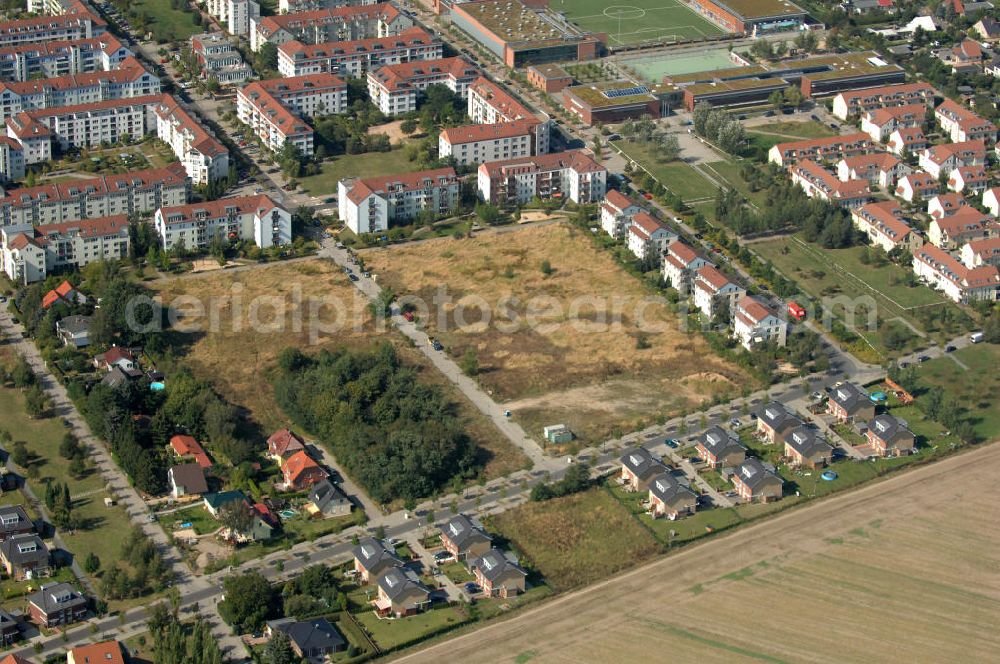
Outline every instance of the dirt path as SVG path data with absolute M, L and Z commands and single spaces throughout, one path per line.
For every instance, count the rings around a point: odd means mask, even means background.
M 495 624 L 400 658 L 406 662 L 461 661 L 531 662 L 667 661 L 715 662 L 752 661 L 783 662 L 916 662 L 951 661 L 959 651 L 964 661 L 990 661 L 1000 644 L 1000 633 L 979 629 L 1000 614 L 1000 533 L 989 525 L 996 520 L 999 491 L 994 478 L 1000 466 L 1000 445 L 993 445 L 917 469 L 711 540 Z

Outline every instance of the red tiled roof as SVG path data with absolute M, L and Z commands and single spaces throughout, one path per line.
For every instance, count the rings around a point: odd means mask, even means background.
M 486 100 L 496 111 L 502 115 L 505 121 L 512 121 L 517 119 L 534 118 L 533 112 L 518 101 L 500 86 L 481 75 L 475 82 L 470 85 L 470 90 Z
M 859 132 L 852 134 L 835 136 L 812 139 L 808 139 L 779 143 L 775 145 L 779 152 L 784 153 L 790 151 L 794 151 L 799 152 L 834 146 L 841 144 L 858 143 L 871 144 L 871 138 L 867 133 Z
M 318 469 L 322 470 L 318 464 L 304 451 L 299 451 L 284 460 L 282 467 L 282 472 L 286 482 L 293 484 L 297 483 L 299 477 L 305 472 L 312 469 Z
M 871 98 L 877 96 L 887 96 L 909 95 L 921 93 L 931 96 L 938 94 L 936 89 L 932 86 L 926 83 L 907 83 L 903 84 L 897 84 L 851 91 L 846 91 L 841 94 L 845 100 L 850 104 L 859 99 Z
M 134 362 L 134 355 L 126 349 L 118 346 L 114 346 L 104 353 L 98 356 L 105 364 L 111 364 L 123 360 Z
M 667 247 L 667 249 L 669 254 L 675 256 L 686 266 L 696 259 L 698 255 L 691 247 L 680 241 L 676 241 Z
M 882 171 L 888 171 L 898 166 L 901 162 L 895 155 L 885 152 L 863 155 L 853 155 L 844 157 L 842 160 L 849 169 L 867 171 L 869 168 L 874 167 Z
M 124 664 L 124 660 L 121 645 L 118 641 L 108 641 L 74 648 L 70 652 L 76 664 Z
M 348 198 L 355 203 L 359 203 L 371 194 L 378 192 L 385 192 L 387 186 L 400 187 L 405 191 L 423 188 L 428 179 L 435 185 L 443 180 L 449 184 L 458 180 L 454 168 L 450 167 L 441 168 L 415 172 L 368 178 L 357 180 L 348 194 Z
M 47 42 L 35 42 L 11 45 L 0 47 L 0 58 L 5 56 L 25 53 L 37 56 L 53 55 L 77 49 L 84 51 L 99 50 L 108 53 L 116 51 L 122 47 L 122 43 L 113 35 L 108 32 L 98 37 L 76 40 L 63 40 Z
M 624 194 L 617 190 L 613 189 L 609 189 L 606 193 L 605 197 L 605 201 L 610 204 L 616 209 L 620 211 L 637 205 L 634 201 Z
M 257 88 L 265 90 L 280 98 L 286 95 L 291 95 L 304 91 L 315 92 L 330 89 L 346 89 L 347 85 L 343 79 L 330 73 L 318 73 L 306 75 L 268 79 L 252 83 L 242 89 Z
M 167 95 L 156 94 L 144 96 L 118 99 L 112 99 L 91 103 L 30 110 L 20 113 L 17 117 L 27 116 L 36 120 L 43 117 L 62 116 L 105 110 L 115 108 L 122 108 L 138 106 L 148 106 L 160 103 Z
M 697 270 L 697 279 L 706 283 L 711 286 L 713 291 L 717 291 L 723 288 L 732 281 L 712 265 L 705 265 Z
M 404 48 L 441 43 L 438 39 L 422 28 L 415 26 L 405 30 L 394 36 L 344 41 L 323 42 L 315 45 L 305 44 L 300 41 L 294 40 L 278 46 L 278 51 L 294 59 L 296 55 L 300 55 L 304 59 L 345 57 L 373 51 L 382 54 L 398 48 Z
M 99 87 L 103 84 L 122 84 L 136 80 L 149 73 L 135 57 L 130 56 L 121 62 L 118 68 L 108 71 L 99 71 L 26 81 L 0 82 L 0 94 L 7 91 L 17 95 L 42 94 L 49 90 L 67 90 L 91 87 Z
M 163 218 L 166 225 L 188 222 L 203 216 L 210 219 L 228 216 L 233 209 L 238 214 L 247 214 L 253 211 L 262 216 L 271 210 L 280 207 L 268 196 L 264 194 L 257 195 L 222 199 L 162 208 L 159 211 Z
M 981 213 L 970 206 L 964 206 L 950 216 L 934 219 L 931 223 L 936 224 L 940 231 L 945 233 L 950 236 L 967 232 L 974 232 L 985 228 L 990 221 L 990 217 Z
M 752 324 L 758 324 L 770 316 L 776 315 L 768 307 L 752 296 L 743 296 L 737 303 L 737 313 Z
M 171 186 L 186 182 L 187 176 L 183 165 L 175 162 L 164 168 L 143 170 L 120 174 L 73 180 L 52 184 L 6 190 L 6 196 L 0 199 L 0 205 L 16 205 L 65 200 L 87 193 L 91 195 L 101 195 L 111 192 L 122 191 L 134 186 L 143 187 L 153 187 L 158 185 Z
M 303 441 L 288 428 L 284 428 L 275 432 L 267 439 L 268 451 L 279 456 L 284 456 L 289 449 L 293 450 L 300 450 L 304 449 Z
M 1000 286 L 1000 274 L 995 266 L 989 265 L 970 269 L 961 264 L 947 252 L 927 242 L 914 254 L 914 258 L 930 267 L 960 289 Z
M 46 293 L 42 300 L 42 307 L 46 309 L 60 300 L 64 300 L 68 301 L 69 297 L 75 292 L 75 287 L 67 280 L 65 280 L 55 288 Z
M 460 57 L 452 57 L 432 60 L 418 60 L 398 64 L 384 65 L 373 72 L 369 72 L 369 77 L 374 79 L 386 90 L 393 91 L 409 87 L 412 81 L 430 78 L 442 78 L 449 76 L 457 79 L 468 78 L 478 75 L 479 71 L 475 66 L 470 64 Z
M 509 167 L 527 168 L 532 171 L 547 171 L 571 168 L 578 172 L 598 172 L 605 169 L 588 154 L 580 150 L 573 150 L 562 152 L 552 153 L 530 157 L 489 162 L 480 165 L 480 170 L 485 172 L 491 178 L 500 176 Z
M 171 118 L 177 122 L 191 134 L 191 146 L 200 153 L 207 156 L 214 156 L 228 153 L 227 149 L 204 129 L 199 122 L 180 106 L 171 95 L 162 95 L 160 101 L 155 110 L 158 116 L 165 119 Z
M 632 225 L 629 230 L 635 229 L 643 231 L 640 235 L 644 234 L 647 239 L 651 237 L 653 233 L 666 228 L 663 224 L 644 211 L 635 214 L 632 220 Z
M 511 138 L 533 134 L 535 127 L 540 123 L 535 120 L 519 120 L 512 122 L 505 122 L 494 124 L 473 124 L 447 128 L 441 131 L 440 136 L 451 145 L 455 145 L 490 140 L 497 140 L 507 138 Z
M 170 439 L 170 444 L 176 454 L 181 457 L 188 456 L 192 456 L 200 467 L 204 469 L 210 468 L 213 464 L 201 445 L 196 440 L 194 437 L 186 435 L 175 435 Z
M 896 202 L 884 201 L 865 205 L 851 213 L 863 220 L 885 236 L 897 243 L 907 236 L 913 230 L 901 217 L 902 211 Z
M 390 3 L 381 3 L 373 5 L 337 7 L 333 8 L 262 17 L 258 23 L 258 32 L 268 37 L 278 30 L 285 29 L 292 31 L 302 28 L 316 27 L 333 23 L 348 23 L 362 19 L 374 20 L 381 17 L 387 20 L 391 20 L 399 16 L 399 11 Z

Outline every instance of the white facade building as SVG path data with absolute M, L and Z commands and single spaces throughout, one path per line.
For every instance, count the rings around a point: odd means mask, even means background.
M 676 241 L 668 245 L 663 264 L 663 277 L 680 295 L 685 296 L 689 293 L 695 272 L 702 267 L 711 263 L 695 252 L 692 248 L 680 241 Z
M 633 216 L 643 210 L 640 206 L 627 196 L 617 190 L 612 189 L 607 191 L 605 198 L 601 205 L 601 227 L 607 234 L 616 239 L 620 239 L 625 236 Z
M 237 114 L 241 122 L 247 124 L 269 149 L 276 152 L 281 150 L 290 140 L 304 156 L 312 156 L 314 149 L 314 131 L 300 116 L 310 117 L 319 114 L 339 114 L 345 112 L 347 105 L 347 85 L 343 80 L 331 74 L 322 73 L 290 78 L 274 79 L 252 83 L 240 90 L 237 96 Z
M 710 319 L 724 309 L 734 315 L 736 302 L 746 294 L 746 290 L 733 282 L 715 267 L 711 265 L 705 265 L 697 270 L 693 283 L 694 304 L 704 315 Z
M 429 212 L 436 217 L 448 214 L 459 206 L 460 182 L 453 168 L 447 167 L 433 170 L 363 179 L 343 178 L 338 184 L 339 215 L 342 222 L 356 234 L 380 232 L 387 230 L 390 223 L 410 220 L 423 212 Z
M 208 202 L 161 208 L 154 214 L 154 226 L 166 251 L 180 245 L 188 249 L 206 249 L 215 238 L 227 241 L 252 241 L 262 249 L 291 243 L 291 215 L 265 194 L 245 197 L 220 199 Z
M 334 41 L 345 41 L 398 35 L 413 25 L 413 21 L 389 2 L 358 6 L 347 6 L 274 16 L 251 18 L 249 30 L 251 51 L 257 52 L 266 42 L 277 46 L 295 40 L 310 44 L 317 44 Z
M 629 250 L 639 259 L 662 256 L 668 246 L 677 240 L 677 235 L 671 231 L 663 224 L 643 210 L 633 216 L 627 231 L 627 242 Z
M 165 95 L 155 109 L 156 129 L 158 138 L 167 143 L 184 166 L 193 183 L 198 184 L 206 184 L 211 181 L 226 178 L 229 171 L 229 152 L 218 140 L 213 137 L 185 110 L 169 95 Z
M 443 57 L 443 43 L 420 27 L 411 27 L 394 36 L 346 41 L 323 42 L 315 45 L 309 45 L 296 40 L 285 43 L 278 47 L 278 71 L 285 77 L 322 73 L 359 77 L 384 65 L 392 65 L 407 62 L 439 59 Z
M 0 47 L 0 81 L 25 81 L 115 69 L 126 59 L 135 55 L 115 37 L 108 32 L 99 37 L 70 41 L 40 42 Z
M 751 296 L 744 296 L 737 301 L 733 316 L 733 329 L 734 335 L 747 350 L 751 350 L 754 346 L 766 342 L 772 342 L 781 347 L 786 346 L 787 336 L 787 323 L 776 315 L 770 308 Z
M 54 269 L 69 267 L 80 268 L 95 260 L 118 260 L 127 257 L 129 244 L 129 223 L 127 215 L 81 220 L 34 227 L 28 225 L 6 226 L 0 228 L 2 270 L 15 283 L 30 283 L 44 279 Z
M 429 86 L 435 84 L 443 85 L 465 99 L 469 85 L 479 76 L 479 69 L 459 57 L 434 60 L 411 62 L 394 65 L 386 65 L 367 73 L 368 90 L 370 99 L 382 113 L 392 116 L 416 110 L 419 96 Z
M 502 207 L 526 204 L 536 197 L 543 199 L 564 198 L 579 204 L 596 203 L 606 194 L 607 170 L 584 151 L 575 150 L 524 158 L 485 163 L 481 165 L 478 172 L 477 182 L 480 199 Z

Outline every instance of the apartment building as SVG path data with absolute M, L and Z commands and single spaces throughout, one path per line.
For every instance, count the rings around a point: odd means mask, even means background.
M 141 140 L 154 126 L 155 119 L 154 110 L 162 98 L 161 94 L 149 96 L 110 100 L 79 105 L 39 109 L 22 112 L 6 119 L 7 135 L 21 144 L 24 151 L 25 165 L 51 160 L 54 150 L 66 150 L 72 147 L 96 147 L 106 143 L 116 143 L 124 137 L 134 140 Z
M 690 292 L 691 282 L 697 270 L 706 265 L 712 265 L 705 258 L 697 254 L 691 247 L 680 241 L 675 241 L 667 247 L 663 265 L 663 275 L 668 284 L 676 290 L 681 296 L 685 296 Z
M 31 43 L 69 41 L 89 39 L 106 34 L 106 23 L 88 11 L 82 10 L 77 12 L 64 14 L 59 16 L 38 16 L 0 23 L 0 47 L 12 46 Z
M 12 282 L 26 284 L 45 279 L 52 270 L 70 267 L 77 269 L 97 260 L 115 260 L 127 257 L 129 244 L 129 222 L 126 214 L 37 226 L 26 225 L 0 226 L 0 239 L 2 243 L 0 250 L 0 267 Z
M 974 268 L 986 265 L 991 265 L 1000 267 L 1000 237 L 993 237 L 986 239 L 974 240 L 966 243 L 962 248 L 960 252 L 960 257 L 964 265 L 969 268 Z
M 859 230 L 867 235 L 872 244 L 879 247 L 888 253 L 898 248 L 906 249 L 911 251 L 921 245 L 922 239 L 904 219 L 902 209 L 897 203 L 890 201 L 883 201 L 864 205 L 853 210 L 851 214 L 853 225 Z
M 229 170 L 229 154 L 227 149 L 204 129 L 197 120 L 185 110 L 169 95 L 164 95 L 159 103 L 155 107 L 155 116 L 157 136 L 169 145 L 184 166 L 188 175 L 194 184 L 205 184 L 218 179 L 227 178 Z
M 536 129 L 539 123 L 533 120 L 521 120 L 513 122 L 487 125 L 470 125 L 446 128 L 439 133 L 439 157 L 454 157 L 458 164 L 479 164 L 485 162 L 532 156 L 536 155 Z
M 980 140 L 973 140 L 954 143 L 948 143 L 937 145 L 927 148 L 919 154 L 918 166 L 935 178 L 951 173 L 954 169 L 965 166 L 983 166 L 986 162 L 986 147 L 984 142 Z
M 627 245 L 632 254 L 641 260 L 654 257 L 658 260 L 666 250 L 667 246 L 676 241 L 677 235 L 671 231 L 663 224 L 645 211 L 640 211 L 633 216 L 627 230 Z
M 1000 299 L 1000 273 L 995 265 L 985 265 L 973 268 L 968 268 L 953 257 L 946 251 L 930 244 L 925 244 L 913 254 L 913 270 L 917 277 L 924 280 L 932 287 L 943 292 L 946 296 L 956 302 L 987 301 L 993 302 Z
M 573 150 L 564 152 L 539 155 L 529 158 L 515 159 L 484 163 L 478 170 L 477 185 L 480 198 L 493 204 L 503 206 L 521 205 L 530 201 L 537 196 L 543 199 L 567 199 L 579 204 L 596 203 L 606 194 L 607 170 L 584 151 Z
M 705 265 L 698 269 L 695 275 L 693 287 L 694 301 L 695 306 L 707 317 L 711 319 L 721 312 L 728 312 L 732 315 L 737 301 L 746 295 L 746 290 L 726 276 L 713 265 Z
M 180 205 L 188 201 L 190 190 L 189 181 L 182 165 L 175 163 L 163 168 L 137 171 L 123 174 L 107 175 L 31 187 L 8 190 L 0 200 L 0 226 L 49 225 L 67 221 L 137 214 L 151 213 L 160 207 Z
M 459 206 L 460 182 L 453 168 L 449 167 L 418 172 L 363 179 L 345 178 L 338 183 L 339 217 L 355 234 L 386 231 L 390 223 L 411 220 L 422 212 L 428 212 L 436 216 L 446 215 Z
M 99 37 L 70 41 L 41 42 L 6 46 L 0 49 L 0 81 L 25 81 L 115 69 L 126 59 L 135 55 L 112 34 L 106 33 Z
M 25 172 L 25 163 L 24 150 L 21 144 L 12 138 L 5 136 L 0 136 L 0 179 L 6 182 L 23 179 Z
M 848 208 L 858 207 L 868 201 L 870 192 L 868 180 L 854 180 L 842 181 L 815 162 L 810 160 L 806 160 L 790 166 L 791 181 L 796 184 L 811 198 L 816 198 Z
M 384 114 L 392 116 L 416 110 L 419 96 L 429 86 L 433 84 L 443 85 L 465 99 L 469 85 L 479 76 L 479 69 L 459 57 L 452 57 L 434 60 L 410 62 L 396 65 L 386 65 L 367 73 L 368 92 L 371 100 Z
M 990 180 L 990 175 L 985 166 L 961 166 L 954 169 L 949 174 L 946 186 L 950 191 L 970 196 L 977 196 L 987 190 Z
M 835 96 L 832 103 L 832 113 L 841 120 L 846 120 L 850 117 L 860 116 L 864 112 L 919 103 L 929 106 L 933 106 L 936 97 L 941 97 L 940 93 L 931 85 L 924 83 L 910 83 L 883 86 L 859 90 L 854 90 L 842 92 Z
M 304 156 L 311 156 L 314 151 L 314 132 L 301 116 L 310 117 L 319 114 L 339 114 L 345 112 L 347 105 L 347 84 L 339 77 L 325 73 L 286 78 L 273 79 L 251 83 L 237 93 L 237 114 L 240 120 L 249 126 L 270 150 L 277 152 L 290 140 Z
M 550 149 L 550 136 L 551 122 L 548 116 L 543 113 L 538 114 L 534 113 L 511 95 L 503 88 L 484 77 L 480 76 L 469 87 L 467 92 L 468 98 L 467 113 L 474 123 L 483 125 L 529 121 L 534 121 L 534 154 L 547 154 Z
M 935 117 L 943 132 L 949 136 L 954 143 L 978 140 L 987 143 L 995 143 L 997 130 L 993 124 L 951 99 L 947 99 L 935 109 Z
M 231 35 L 245 35 L 249 34 L 253 21 L 260 19 L 260 8 L 259 3 L 252 0 L 206 0 L 205 5 L 208 12 L 220 22 Z
M 895 130 L 908 129 L 919 128 L 923 125 L 928 107 L 924 104 L 912 104 L 908 105 L 876 109 L 863 113 L 861 123 L 861 130 L 869 135 L 874 142 L 885 143 Z
M 370 5 L 346 6 L 251 19 L 249 31 L 251 51 L 258 51 L 264 43 L 272 43 L 277 46 L 295 40 L 308 44 L 318 44 L 326 42 L 394 36 L 413 26 L 413 21 L 390 3 L 384 2 Z
M 241 241 L 252 241 L 259 247 L 264 249 L 291 243 L 291 214 L 265 195 L 219 199 L 214 201 L 161 208 L 154 214 L 154 226 L 166 251 L 182 245 L 187 249 L 206 249 L 215 238 L 230 242 Z
M 329 73 L 344 76 L 360 77 L 366 73 L 385 65 L 393 65 L 408 62 L 441 59 L 443 55 L 443 43 L 421 27 L 410 27 L 396 35 L 346 41 L 323 42 L 313 45 L 294 40 L 278 46 L 278 69 L 282 76 L 289 77 L 320 73 Z
M 633 216 L 643 210 L 637 203 L 618 190 L 611 189 L 606 192 L 605 198 L 601 205 L 601 227 L 607 234 L 616 239 L 620 239 L 625 236 Z
M 91 104 L 103 101 L 144 97 L 159 94 L 161 90 L 160 79 L 146 70 L 136 58 L 130 57 L 123 61 L 118 69 L 17 82 L 0 82 L 0 121 L 26 111 L 40 109 Z
M 912 128 L 908 129 L 898 129 L 892 132 L 886 142 L 886 149 L 891 153 L 901 157 L 911 154 L 916 154 L 928 147 L 929 143 L 921 128 Z
M 825 161 L 834 162 L 849 156 L 871 153 L 875 148 L 870 136 L 862 132 L 850 134 L 817 139 L 807 139 L 776 144 L 770 150 L 768 154 L 770 162 L 782 167 L 786 167 L 802 160 L 809 159 L 819 162 Z
M 898 179 L 911 173 L 913 169 L 890 153 L 874 153 L 874 154 L 851 156 L 840 160 L 837 164 L 837 176 L 840 180 L 845 182 L 853 180 L 867 180 L 870 185 L 877 185 L 882 188 L 891 190 Z
M 278 13 L 285 14 L 317 10 L 346 5 L 369 5 L 376 4 L 381 0 L 279 0 L 278 5 Z
M 250 66 L 243 61 L 242 56 L 233 43 L 222 33 L 207 33 L 193 36 L 190 40 L 192 53 L 197 57 L 198 62 L 202 69 L 201 74 L 203 78 L 215 79 L 220 85 L 231 85 L 243 83 L 254 75 Z
M 917 171 L 903 177 L 898 181 L 894 194 L 899 198 L 911 203 L 919 199 L 926 200 L 940 193 L 941 188 L 938 179 L 929 173 L 922 171 Z
M 937 247 L 948 250 L 959 248 L 962 244 L 975 240 L 979 240 L 1000 235 L 1000 228 L 994 218 L 983 214 L 973 207 L 966 205 L 958 209 L 954 214 L 931 220 L 928 227 L 927 238 L 930 243 Z
M 787 338 L 787 325 L 785 321 L 779 318 L 774 311 L 754 297 L 745 295 L 738 300 L 733 311 L 733 334 L 747 350 L 751 350 L 754 346 L 769 342 L 774 343 L 779 347 L 785 347 Z

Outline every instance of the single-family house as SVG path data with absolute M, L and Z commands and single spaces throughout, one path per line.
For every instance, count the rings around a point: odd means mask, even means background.
M 954 214 L 967 205 L 965 198 L 961 193 L 953 191 L 936 195 L 928 201 L 927 212 L 932 218 L 938 219 L 950 216 Z
M 967 37 L 954 47 L 941 49 L 935 53 L 940 60 L 951 67 L 953 73 L 975 73 L 979 71 L 984 57 L 984 50 L 981 44 Z
M 663 261 L 663 275 L 666 282 L 676 290 L 682 296 L 686 296 L 689 292 L 694 273 L 700 268 L 711 263 L 696 253 L 691 247 L 680 241 L 675 241 L 667 246 L 666 254 Z
M 50 290 L 43 296 L 42 303 L 43 309 L 47 309 L 58 302 L 62 302 L 66 304 L 82 304 L 86 302 L 86 296 L 76 290 L 74 286 L 68 281 L 64 280 L 55 288 Z
M 87 598 L 74 588 L 71 584 L 63 582 L 44 585 L 36 592 L 27 597 L 28 609 L 31 620 L 41 627 L 50 628 L 76 623 L 86 618 L 88 603 Z
M 724 467 L 734 467 L 745 461 L 747 449 L 740 441 L 739 437 L 733 432 L 714 425 L 704 432 L 699 438 L 696 447 L 700 458 L 711 468 Z
M 110 640 L 76 647 L 71 649 L 67 652 L 66 659 L 67 664 L 125 664 L 122 645 L 118 640 Z
M 697 496 L 689 487 L 682 484 L 671 473 L 661 473 L 650 482 L 649 491 L 650 514 L 654 518 L 664 517 L 673 520 L 695 513 L 697 506 Z
M 446 550 L 459 561 L 474 560 L 488 551 L 492 545 L 492 538 L 477 525 L 464 515 L 459 514 L 454 516 L 439 528 L 442 544 Z
M 940 185 L 937 177 L 925 172 L 914 172 L 901 178 L 898 182 L 895 191 L 896 196 L 908 202 L 912 203 L 919 200 L 924 200 L 940 193 Z
M 116 388 L 140 379 L 143 375 L 141 371 L 137 369 L 124 369 L 119 366 L 115 366 L 108 371 L 100 381 L 101 384 L 112 388 Z
M 630 250 L 637 258 L 642 259 L 653 256 L 660 257 L 669 245 L 677 239 L 677 235 L 669 230 L 666 226 L 643 210 L 634 215 L 628 229 L 628 246 Z
M 527 573 L 516 562 L 509 560 L 503 552 L 497 549 L 491 549 L 470 564 L 473 573 L 484 594 L 488 596 L 505 598 L 515 596 L 525 591 Z
M 358 575 L 361 583 L 369 583 L 376 579 L 389 569 L 404 566 L 405 562 L 381 542 L 371 537 L 360 538 L 358 545 L 353 548 L 354 568 Z
M 378 597 L 372 602 L 380 616 L 393 615 L 397 617 L 412 615 L 426 609 L 431 603 L 430 590 L 419 581 L 419 577 L 411 570 L 399 567 L 393 567 L 377 579 Z
M 76 348 L 81 348 L 89 345 L 89 333 L 91 320 L 91 316 L 75 315 L 71 315 L 60 319 L 56 324 L 56 330 L 58 335 L 66 346 L 72 346 Z
M 281 468 L 284 486 L 289 489 L 299 491 L 307 489 L 327 477 L 327 473 L 305 450 L 300 450 L 284 459 Z
M 751 457 L 747 459 L 736 469 L 731 478 L 735 489 L 740 498 L 746 501 L 770 502 L 781 498 L 784 483 L 780 476 L 771 468 L 766 467 L 760 460 Z
M 116 346 L 112 346 L 109 350 L 94 357 L 93 361 L 95 368 L 110 371 L 116 367 L 126 370 L 136 370 L 138 366 L 134 356 L 129 349 Z
M 803 425 L 793 430 L 785 437 L 784 454 L 791 466 L 798 467 L 818 468 L 827 466 L 832 459 L 833 447 L 816 435 L 816 430 L 811 427 Z
M 784 444 L 787 434 L 802 425 L 801 420 L 793 414 L 780 402 L 774 401 L 765 405 L 757 414 L 757 432 L 762 435 L 770 444 Z
M 632 221 L 632 217 L 642 211 L 641 207 L 629 197 L 617 190 L 609 189 L 601 205 L 601 225 L 603 230 L 613 238 L 619 239 L 625 236 Z
M 353 508 L 353 502 L 327 477 L 313 485 L 309 495 L 306 509 L 312 514 L 324 517 L 336 517 L 349 515 Z
M 913 453 L 915 446 L 915 435 L 909 429 L 904 422 L 892 415 L 885 413 L 877 416 L 869 422 L 865 435 L 876 455 L 884 457 L 889 456 L 896 456 Z
M 226 505 L 233 502 L 240 501 L 247 502 L 246 497 L 241 490 L 231 490 L 221 492 L 207 493 L 203 495 L 203 503 L 208 512 L 213 516 L 217 518 L 222 508 Z
M 276 462 L 280 464 L 284 459 L 299 451 L 305 450 L 305 444 L 303 439 L 286 427 L 273 433 L 267 440 L 268 456 Z
M 20 638 L 20 624 L 18 618 L 5 610 L 0 609 L 0 644 L 7 646 Z M 11 662 L 6 661 L 15 656 L 10 654 L 7 658 L 0 659 L 0 664 L 20 664 L 24 663 L 31 664 L 28 660 L 21 659 L 21 661 L 14 660 Z
M 175 435 L 171 437 L 170 446 L 175 455 L 181 458 L 192 458 L 196 464 L 204 470 L 211 468 L 213 464 L 211 460 L 203 448 L 193 436 L 187 435 Z
M 855 421 L 866 422 L 875 417 L 875 406 L 866 392 L 852 382 L 843 382 L 842 384 L 834 388 L 830 392 L 827 406 L 828 412 L 843 422 Z
M 644 447 L 637 447 L 622 456 L 620 460 L 622 465 L 621 478 L 621 483 L 631 491 L 645 491 L 653 477 L 667 470 L 666 466 L 659 460 L 655 458 Z
M 35 527 L 33 522 L 29 517 L 24 508 L 20 505 L 4 505 L 0 507 L 0 543 L 13 536 L 31 533 L 35 531 Z
M 972 26 L 972 30 L 976 32 L 980 38 L 987 42 L 994 42 L 1000 40 L 1000 22 L 988 15 L 983 17 Z
M 36 533 L 31 532 L 13 535 L 0 543 L 0 561 L 9 576 L 16 580 L 23 580 L 48 576 L 50 569 L 50 553 L 46 545 Z
M 977 195 L 985 191 L 988 187 L 990 177 L 985 167 L 981 165 L 975 166 L 961 166 L 952 170 L 948 177 L 947 188 L 951 191 L 968 195 Z
M 328 661 L 333 654 L 346 650 L 347 642 L 338 630 L 325 618 L 320 617 L 308 620 L 298 621 L 290 618 L 268 621 L 267 630 L 272 639 L 275 632 L 280 631 L 288 636 L 291 648 L 297 657 L 312 662 L 321 662 Z
M 171 488 L 171 494 L 175 499 L 183 496 L 194 495 L 202 495 L 208 492 L 208 485 L 202 467 L 196 463 L 187 463 L 174 466 L 168 469 L 168 483 Z

